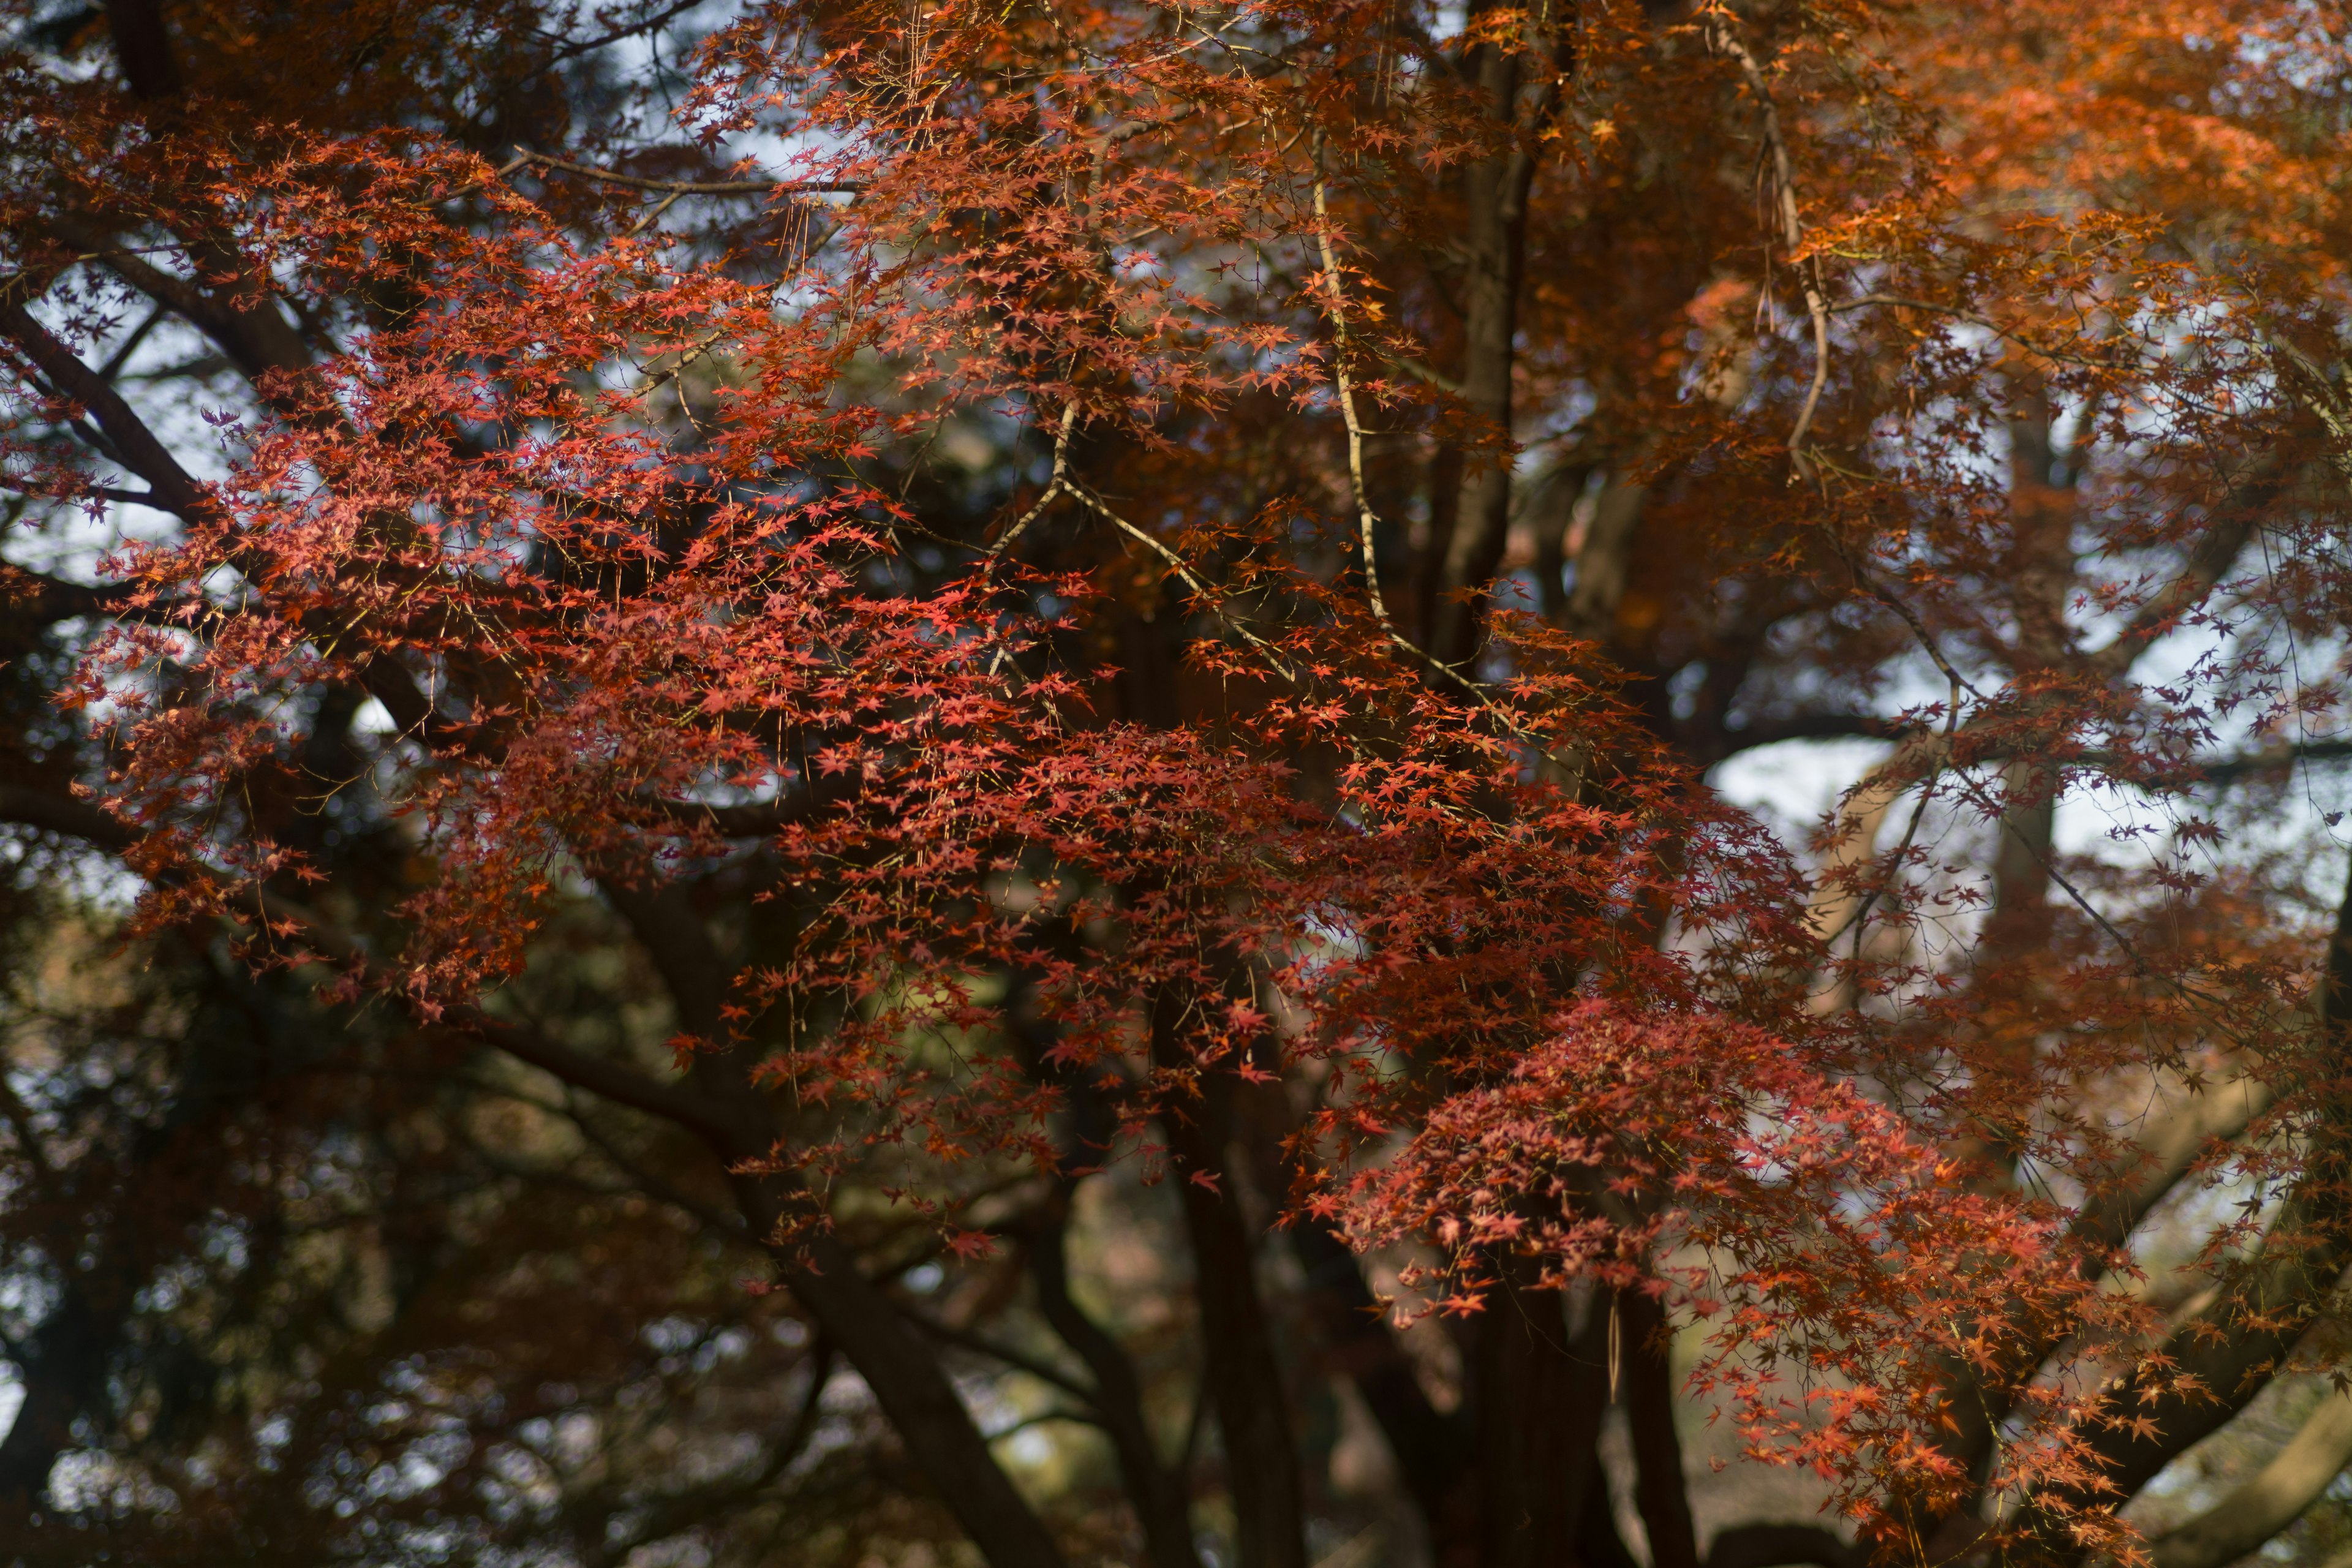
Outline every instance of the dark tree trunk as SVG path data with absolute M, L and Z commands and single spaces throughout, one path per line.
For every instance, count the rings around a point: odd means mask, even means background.
M 1236 1552 L 1240 1568 L 1307 1568 L 1303 1487 L 1281 1369 L 1256 1279 L 1254 1240 L 1224 1159 L 1233 1079 L 1224 1072 L 1204 1073 L 1198 1100 L 1167 1108 L 1161 1115 L 1195 1266 L 1197 1296 L 1209 1393 L 1224 1446 L 1228 1489 L 1236 1520 Z M 1164 993 L 1155 1003 L 1152 1019 L 1153 1052 L 1162 1067 L 1176 1066 L 1173 1033 L 1180 999 Z
M 1597 1444 L 1609 1393 L 1605 1309 L 1590 1314 L 1591 1320 L 1571 1342 L 1560 1294 L 1516 1285 L 1506 1276 L 1475 1327 L 1472 1360 L 1479 1482 L 1478 1562 L 1486 1568 L 1570 1568 L 1588 1561 L 1595 1542 L 1616 1541 Z

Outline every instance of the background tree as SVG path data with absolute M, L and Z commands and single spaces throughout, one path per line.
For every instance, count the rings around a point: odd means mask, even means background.
M 0 817 L 13 825 L 1 1344 L 24 1397 L 0 1449 L 10 1551 L 26 1561 L 881 1561 L 1580 1563 L 1678 1568 L 2131 1555 L 2181 1568 L 2334 1549 L 2352 1417 L 2336 1388 L 2351 924 L 2332 797 L 2343 651 L 2346 34 L 2300 3 L 1975 6 L 845 4 L 303 7 L 10 5 L 0 328 L 10 535 Z M 1780 842 L 1738 803 L 1790 757 L 1833 799 Z

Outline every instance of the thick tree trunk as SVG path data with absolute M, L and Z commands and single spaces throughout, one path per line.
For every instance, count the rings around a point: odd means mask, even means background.
M 1214 1072 L 1203 1075 L 1200 1097 L 1190 1104 L 1168 1107 L 1161 1117 L 1195 1267 L 1195 1284 L 1209 1392 L 1224 1445 L 1228 1491 L 1234 1510 L 1239 1568 L 1306 1568 L 1304 1495 L 1285 1385 L 1255 1275 L 1255 1249 L 1224 1156 L 1232 1079 Z M 1179 1065 L 1173 1033 L 1180 1000 L 1165 992 L 1155 1005 L 1151 1022 L 1155 1059 L 1164 1068 Z
M 1601 1422 L 1609 1396 L 1608 1311 L 1599 1306 L 1572 1342 L 1559 1293 L 1524 1288 L 1506 1279 L 1476 1325 L 1473 1357 L 1480 1502 L 1477 1559 L 1484 1568 L 1572 1568 L 1590 1560 L 1596 1541 L 1615 1542 L 1605 1479 L 1597 1456 Z
M 1486 587 L 1502 559 L 1509 521 L 1513 458 L 1510 447 L 1517 306 L 1524 271 L 1528 200 L 1537 165 L 1532 153 L 1514 146 L 1471 168 L 1466 176 L 1466 262 L 1460 293 L 1464 316 L 1463 398 L 1490 426 L 1503 446 L 1471 458 L 1443 558 L 1434 608 L 1433 650 L 1442 658 L 1457 661 L 1475 653 L 1481 617 L 1465 595 Z M 1514 127 L 1523 76 L 1523 56 L 1497 45 L 1484 45 L 1476 52 L 1477 79 L 1490 114 L 1503 127 Z
M 153 100 L 178 93 L 182 85 L 158 0 L 105 0 L 104 9 L 124 78 L 134 96 Z
M 1150 1568 L 1199 1568 L 1189 1503 L 1186 1459 L 1173 1466 L 1162 1462 L 1147 1412 L 1143 1384 L 1133 1360 L 1117 1338 L 1083 1310 L 1070 1290 L 1067 1251 L 1068 1218 L 1078 1179 L 1061 1173 L 1031 1233 L 1030 1270 L 1041 1316 L 1086 1366 L 1093 1381 L 1095 1406 L 1144 1542 L 1144 1554 Z M 1037 1013 L 1033 976 L 1024 976 L 1013 984 L 1005 1015 L 1027 1070 L 1038 1082 L 1054 1084 L 1063 1092 L 1068 1120 L 1059 1145 L 1063 1173 L 1087 1170 L 1117 1137 L 1116 1119 L 1085 1072 L 1054 1068 L 1047 1060 L 1054 1030 Z
M 1622 1390 L 1637 1469 L 1635 1498 L 1649 1540 L 1652 1568 L 1699 1568 L 1699 1558 L 1674 1408 L 1675 1391 L 1671 1365 L 1669 1328 L 1660 1303 L 1643 1290 L 1632 1289 L 1618 1292 L 1621 1352 L 1624 1365 Z
M 60 1300 L 28 1341 L 18 1371 L 24 1397 L 0 1447 L 0 1510 L 14 1512 L 43 1506 L 47 1480 L 60 1455 L 75 1446 L 74 1421 L 103 1398 L 113 1357 L 122 1347 L 123 1327 L 131 1303 L 110 1260 L 93 1271 L 105 1282 L 93 1295 L 91 1279 L 70 1278 Z
M 1182 1475 L 1161 1463 L 1145 1414 L 1141 1384 L 1131 1359 L 1116 1339 L 1078 1308 L 1069 1291 L 1066 1246 L 1068 1195 L 1075 1184 L 1064 1183 L 1033 1240 L 1032 1268 L 1041 1315 L 1087 1366 L 1096 1386 L 1096 1405 L 1144 1541 L 1149 1568 L 1199 1568 Z

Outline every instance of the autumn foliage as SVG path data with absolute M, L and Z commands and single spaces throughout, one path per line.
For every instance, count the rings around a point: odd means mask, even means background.
M 921 1495 L 995 1568 L 1095 1557 L 1188 1568 L 1211 1534 L 1246 1568 L 1303 1566 L 1319 1502 L 1297 1428 L 1307 1387 L 1351 1382 L 1444 1564 L 1628 1562 L 1599 1453 L 1605 1411 L 1622 1405 L 1653 1568 L 2104 1558 L 2219 1568 L 2302 1515 L 2352 1455 L 2324 1409 L 2294 1441 L 2316 1480 L 2184 1522 L 2117 1510 L 2263 1392 L 2336 1367 L 2335 1291 L 2352 1255 L 2343 1037 L 2352 977 L 2330 775 L 2343 698 L 2352 34 L 2304 3 L 1719 4 L 1066 3 L 319 8 L 118 0 L 99 13 L 10 6 L 0 462 L 24 541 L 94 541 L 84 569 L 17 550 L 1 813 L 23 831 L 28 887 L 112 856 L 139 883 L 118 941 L 180 952 L 230 932 L 237 976 L 346 1044 L 206 1114 L 313 1137 L 321 1073 L 466 1084 L 527 1067 L 588 1133 L 578 1159 L 740 1250 L 723 1310 L 803 1314 L 823 1348 L 790 1448 L 711 1513 L 548 1514 L 560 1561 L 690 1533 L 731 1562 L 729 1519 L 797 1476 L 835 1354 L 860 1378 Z M 252 1446 L 271 1398 L 218 1375 L 149 1432 L 246 1431 L 194 1468 L 103 1412 L 142 1365 L 131 1281 L 182 1244 L 151 1240 L 109 1283 L 123 1342 L 45 1384 L 37 1321 L 0 1479 L 29 1509 L 68 1447 L 126 1468 L 105 1528 L 199 1554 L 280 1484 Z M 1073 1213 L 1090 1182 L 1180 1214 L 1199 1373 L 1187 1437 L 1069 1273 Z M 1081 1392 L 1111 1477 L 1094 1512 L 1023 1489 L 950 1358 L 1005 1346 L 1025 1322 Z M 1823 1481 L 1821 1518 L 1694 1526 L 1675 1401 L 1713 1408 L 1748 1456 Z M 1820 820 L 1778 835 L 1725 785 L 1744 758 L 1832 741 L 1838 789 Z M 341 1551 L 387 1562 L 521 1530 L 435 1458 L 428 1513 Z M 545 988 L 590 943 L 635 966 L 608 1002 Z M 64 1125 L 23 1087 L 11 1157 L 46 1173 Z M 1454 1348 L 1454 1409 L 1413 1383 L 1400 1346 L 1431 1333 Z M 972 1284 L 940 1323 L 905 1285 L 911 1258 Z M 49 1216 L 15 1256 L 82 1287 Z M 382 1334 L 337 1352 L 354 1389 L 399 1359 Z M 1283 1306 L 1270 1256 L 1344 1282 Z M 416 1330 L 407 1397 L 456 1365 Z M 660 1295 L 670 1268 L 646 1252 L 624 1293 Z

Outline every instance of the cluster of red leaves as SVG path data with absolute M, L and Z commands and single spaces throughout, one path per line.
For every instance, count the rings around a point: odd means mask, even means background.
M 2080 1271 L 2063 1211 L 2051 1202 L 1967 1191 L 1965 1170 L 1884 1102 L 1859 1091 L 1842 1055 L 1700 1008 L 1675 1011 L 1591 1002 L 1561 1014 L 1501 1082 L 1459 1092 L 1427 1116 L 1402 1154 L 1324 1202 L 1369 1243 L 1433 1237 L 1448 1268 L 1408 1283 L 1444 1282 L 1444 1310 L 1479 1310 L 1499 1267 L 1523 1268 L 1530 1283 L 1659 1289 L 1670 1280 L 1711 1330 L 1696 1385 L 1727 1394 L 1753 1455 L 1806 1463 L 1844 1484 L 1846 1504 L 1885 1527 L 1943 1511 L 1974 1484 L 1939 1446 L 1951 1363 L 1994 1374 L 2057 1325 L 2130 1327 Z M 2089 1471 L 2061 1436 L 2097 1405 L 2070 1380 L 2012 1390 L 2020 1442 L 2001 1482 L 2026 1490 L 2081 1482 Z
M 782 126 L 806 153 L 774 196 L 803 236 L 781 287 L 631 237 L 588 245 L 469 160 L 427 145 L 291 137 L 266 162 L 69 135 L 90 186 L 142 201 L 324 312 L 352 298 L 405 301 L 332 363 L 279 373 L 182 535 L 121 557 L 138 614 L 91 656 L 79 696 L 123 716 L 123 766 L 109 803 L 143 831 L 156 919 L 239 909 L 302 876 L 299 857 L 233 826 L 236 781 L 282 762 L 300 694 L 331 685 L 368 690 L 392 722 L 383 765 L 433 863 L 397 954 L 335 953 L 346 995 L 382 990 L 432 1014 L 510 976 L 562 879 L 655 880 L 719 857 L 750 820 L 811 907 L 788 963 L 750 975 L 729 1016 L 769 1051 L 759 1079 L 825 1117 L 776 1161 L 816 1173 L 903 1155 L 905 1196 L 954 1220 L 924 1173 L 986 1159 L 1052 1163 L 1045 1126 L 1074 1075 L 1120 1098 L 1125 1154 L 1211 1073 L 1314 1075 L 1320 1109 L 1297 1143 L 1301 1200 L 1370 1241 L 1433 1241 L 1442 1304 L 1468 1310 L 1505 1266 L 1552 1281 L 1669 1279 L 1714 1326 L 1706 1377 L 1738 1398 L 1757 1446 L 1812 1462 L 1893 1521 L 1964 1492 L 1937 1443 L 1947 1369 L 1979 1366 L 2007 1401 L 2001 1488 L 2081 1489 L 2091 1393 L 2011 1350 L 2074 1334 L 2088 1356 L 2145 1327 L 2105 1294 L 2053 1204 L 1970 1190 L 1952 1143 L 2182 1032 L 2180 1009 L 2285 991 L 2271 956 L 2219 970 L 2211 943 L 2075 944 L 2065 1054 L 2019 1047 L 2051 1020 L 1930 999 L 1899 1029 L 1816 1015 L 1804 986 L 1826 963 L 1883 988 L 1914 982 L 1824 953 L 1799 876 L 1759 828 L 1710 804 L 1571 638 L 1501 617 L 1490 653 L 1511 676 L 1478 686 L 1401 646 L 1356 577 L 1317 574 L 1289 545 L 1311 510 L 1287 499 L 1235 521 L 1140 512 L 1051 477 L 1039 495 L 1137 547 L 1202 627 L 1197 672 L 1230 697 L 1218 721 L 1167 730 L 1108 724 L 1052 650 L 1064 631 L 1124 611 L 1100 580 L 1025 571 L 1010 529 L 921 594 L 893 574 L 920 521 L 863 471 L 875 452 L 974 411 L 1181 456 L 1181 415 L 1219 418 L 1255 397 L 1328 415 L 1348 302 L 1364 405 L 1459 411 L 1392 367 L 1422 348 L 1381 310 L 1378 279 L 1311 255 L 1352 223 L 1434 224 L 1423 183 L 1500 144 L 1464 88 L 1345 3 L 1261 6 L 1240 39 L 1152 5 L 1107 8 L 1081 45 L 1039 17 L 933 10 L 918 39 L 898 5 L 765 9 L 713 41 L 691 110 L 707 133 Z M 2040 300 L 2021 342 L 2095 294 L 2114 340 L 2063 373 L 2114 422 L 2215 398 L 2246 371 L 2210 354 L 2150 393 L 2147 342 L 2201 306 L 2206 281 L 2131 264 L 2132 227 L 2093 221 L 2032 266 L 1943 222 L 1898 94 L 1886 135 L 1855 137 L 1843 210 L 1813 247 L 1872 246 L 1888 293 Z M 1937 646 L 1996 650 L 2019 619 L 1973 575 L 2015 500 L 1983 473 L 1990 416 L 1943 394 L 1984 375 L 1989 352 L 1916 331 L 1906 368 L 1927 406 L 1879 483 L 1823 495 L 1817 539 Z M 1914 715 L 1948 738 L 1927 790 L 1999 817 L 1971 767 L 2016 753 L 2156 779 L 2213 733 L 2197 693 L 2245 672 L 2197 669 L 2153 698 L 2095 662 L 2035 670 L 2000 692 Z M 1706 49 L 1643 53 L 1634 7 L 1598 7 L 1585 58 L 1626 63 L 1630 115 L 1731 71 Z M 1780 481 L 1786 452 L 1700 408 L 1676 439 Z M 2162 582 L 2119 536 L 2106 613 L 2169 629 Z M 1041 1062 L 1021 1059 L 986 976 L 1018 975 L 1053 1037 Z M 665 422 L 689 369 L 723 357 L 716 420 L 682 445 Z M 2019 1149 L 2093 1169 L 2112 1153 L 2089 1122 L 2036 1126 Z M 1908 849 L 1847 871 L 1853 894 L 1885 888 Z M 1326 150 L 1349 149 L 1342 220 L 1328 216 Z M 1828 27 L 1787 58 L 1848 58 Z M 1588 124 L 1578 154 L 1607 165 L 1611 133 Z M 78 476 L 33 467 L 31 482 L 78 495 Z M 815 205 L 809 184 L 856 189 L 845 207 Z

